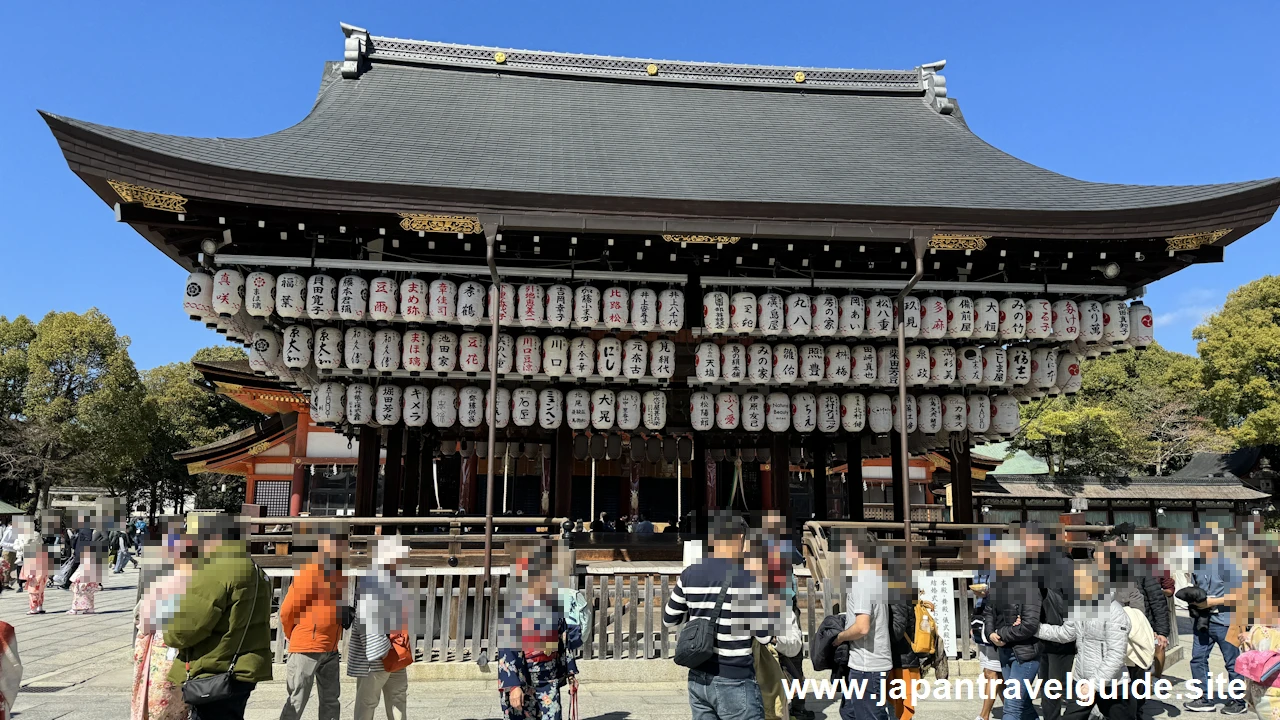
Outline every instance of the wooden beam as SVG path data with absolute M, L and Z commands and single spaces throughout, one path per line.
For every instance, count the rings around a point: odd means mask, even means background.
M 417 429 L 406 429 L 404 460 L 404 467 L 402 479 L 401 512 L 404 516 L 415 516 L 419 514 L 418 507 L 421 495 L 422 467 L 422 432 Z
M 571 500 L 573 469 L 573 455 L 572 451 L 573 433 L 567 423 L 562 423 L 556 434 L 554 446 L 554 499 L 555 515 L 563 517 L 569 517 L 571 513 Z M 594 518 L 587 518 L 587 523 L 591 522 Z
M 906 510 L 903 505 L 902 494 L 904 483 L 909 482 L 909 477 L 904 479 L 902 469 L 902 450 L 898 431 L 890 431 L 891 458 L 893 518 L 896 523 L 904 520 Z
M 403 458 L 405 426 L 399 424 L 387 428 L 386 460 L 384 467 L 384 484 L 382 513 L 383 517 L 394 517 L 399 514 L 400 510 L 403 470 Z
M 369 518 L 375 514 L 380 448 L 380 436 L 377 429 L 369 426 L 362 426 L 359 432 L 358 456 L 356 466 L 356 487 L 355 491 L 356 515 Z M 368 529 L 362 529 L 358 532 L 369 533 Z
M 846 513 L 849 520 L 860 521 L 865 520 L 863 466 L 863 434 L 849 437 L 847 457 L 847 473 L 845 485 L 846 503 Z
M 966 433 L 952 434 L 951 441 L 952 508 L 951 521 L 961 523 L 974 523 L 974 505 L 972 479 L 972 455 L 970 443 Z
M 827 474 L 827 445 L 825 439 L 816 435 L 811 435 L 808 441 L 812 462 L 811 466 L 812 474 L 810 489 L 812 501 L 811 508 L 815 519 L 822 520 L 829 520 L 829 488 Z

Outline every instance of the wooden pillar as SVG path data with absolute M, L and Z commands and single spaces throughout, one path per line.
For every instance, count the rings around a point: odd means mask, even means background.
M 639 457 L 632 459 L 629 465 L 629 476 L 627 481 L 625 501 L 629 509 L 629 514 L 633 516 L 638 516 L 639 512 L 639 492 L 642 467 Z
M 759 462 L 759 473 L 761 488 L 761 493 L 762 509 L 766 511 L 777 510 L 775 492 L 773 484 L 773 474 L 772 469 L 776 461 L 771 458 L 771 462 Z
M 355 499 L 356 503 L 355 514 L 359 517 L 372 517 L 375 513 L 380 447 L 380 437 L 377 429 L 369 426 L 362 426 L 359 431 Z
M 246 475 L 245 498 L 245 504 L 256 504 L 256 486 L 257 478 L 251 473 Z
M 771 479 L 773 494 L 772 498 L 773 508 L 779 510 L 788 516 L 792 512 L 790 490 L 791 481 L 790 470 L 790 436 L 786 433 L 773 433 L 771 439 L 770 451 Z M 802 521 L 808 518 L 792 519 Z
M 474 512 L 477 500 L 477 482 L 478 454 L 473 452 L 469 457 L 464 457 L 461 462 L 459 488 L 459 503 L 465 515 L 469 515 Z M 494 458 L 488 458 L 488 462 L 494 462 Z
M 401 486 L 403 475 L 403 459 L 405 426 L 398 424 L 387 428 L 387 454 L 384 467 L 384 486 L 382 512 L 383 517 L 395 517 L 399 515 L 401 499 Z
M 549 446 L 544 446 L 540 461 L 541 469 L 541 478 L 540 511 L 541 515 L 546 516 L 550 515 L 550 503 L 553 479 L 553 463 L 551 455 L 549 451 Z
M 863 465 L 863 435 L 850 436 L 848 447 L 848 472 L 845 485 L 847 509 L 847 516 L 849 520 L 858 521 L 865 521 Z
M 310 427 L 310 416 L 308 410 L 300 409 L 296 416 L 295 434 L 292 446 L 292 454 L 295 462 L 291 486 L 289 515 L 296 517 L 300 515 L 305 503 L 306 480 L 309 467 L 298 462 L 307 455 L 307 440 Z
M 716 505 L 715 486 L 715 466 L 710 457 L 710 452 L 700 434 L 693 434 L 694 448 L 691 463 L 694 503 L 696 508 L 692 532 L 705 535 L 708 531 L 708 521 L 710 512 Z
M 952 509 L 951 514 L 952 523 L 974 523 L 974 503 L 972 481 L 972 472 L 971 449 L 967 433 L 958 433 L 951 436 Z
M 404 464 L 401 500 L 401 516 L 412 517 L 418 516 L 418 507 L 422 493 L 423 444 L 421 431 L 417 429 L 406 429 L 404 456 Z
M 907 509 L 903 505 L 902 495 L 904 483 L 909 482 L 909 477 L 903 477 L 902 464 L 902 453 L 900 435 L 897 431 L 890 431 L 891 456 L 892 486 L 893 519 L 896 522 L 902 522 L 906 516 Z
M 573 433 L 567 423 L 562 423 L 556 434 L 554 446 L 554 497 L 555 515 L 562 517 L 570 517 L 572 511 L 571 496 L 574 458 L 572 449 Z M 591 522 L 594 518 L 586 518 L 587 524 Z
M 825 439 L 812 435 L 809 441 L 812 458 L 811 469 L 813 473 L 811 485 L 812 505 L 811 509 L 816 520 L 827 520 L 829 513 L 829 486 L 827 474 L 828 465 L 827 458 L 827 447 Z

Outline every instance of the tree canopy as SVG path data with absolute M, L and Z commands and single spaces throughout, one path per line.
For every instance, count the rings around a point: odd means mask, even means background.
M 1203 362 L 1202 375 L 1207 413 L 1222 427 L 1229 429 L 1237 442 L 1245 446 L 1280 443 L 1280 275 L 1260 278 L 1231 292 L 1221 310 L 1210 317 L 1193 331 L 1193 337 L 1198 340 L 1198 352 Z

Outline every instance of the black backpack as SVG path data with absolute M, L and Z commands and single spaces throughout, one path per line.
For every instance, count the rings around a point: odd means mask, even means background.
M 716 636 L 724 602 L 733 579 L 732 567 L 726 574 L 710 621 L 704 622 L 699 618 L 686 622 L 679 632 L 674 658 L 676 664 L 690 668 L 697 668 L 712 658 L 715 654 Z

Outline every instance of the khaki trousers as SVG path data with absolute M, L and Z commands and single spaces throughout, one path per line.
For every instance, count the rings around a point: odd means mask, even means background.
M 405 720 L 406 714 L 408 681 L 406 668 L 394 672 L 376 671 L 366 677 L 357 678 L 356 696 L 354 711 L 355 720 L 373 720 L 380 700 L 384 701 L 388 720 Z
M 319 720 L 339 720 L 341 710 L 339 661 L 338 652 L 332 651 L 320 653 L 290 653 L 287 661 L 286 672 L 287 699 L 280 715 L 281 720 L 297 720 L 301 718 L 310 696 L 313 683 L 318 693 Z

